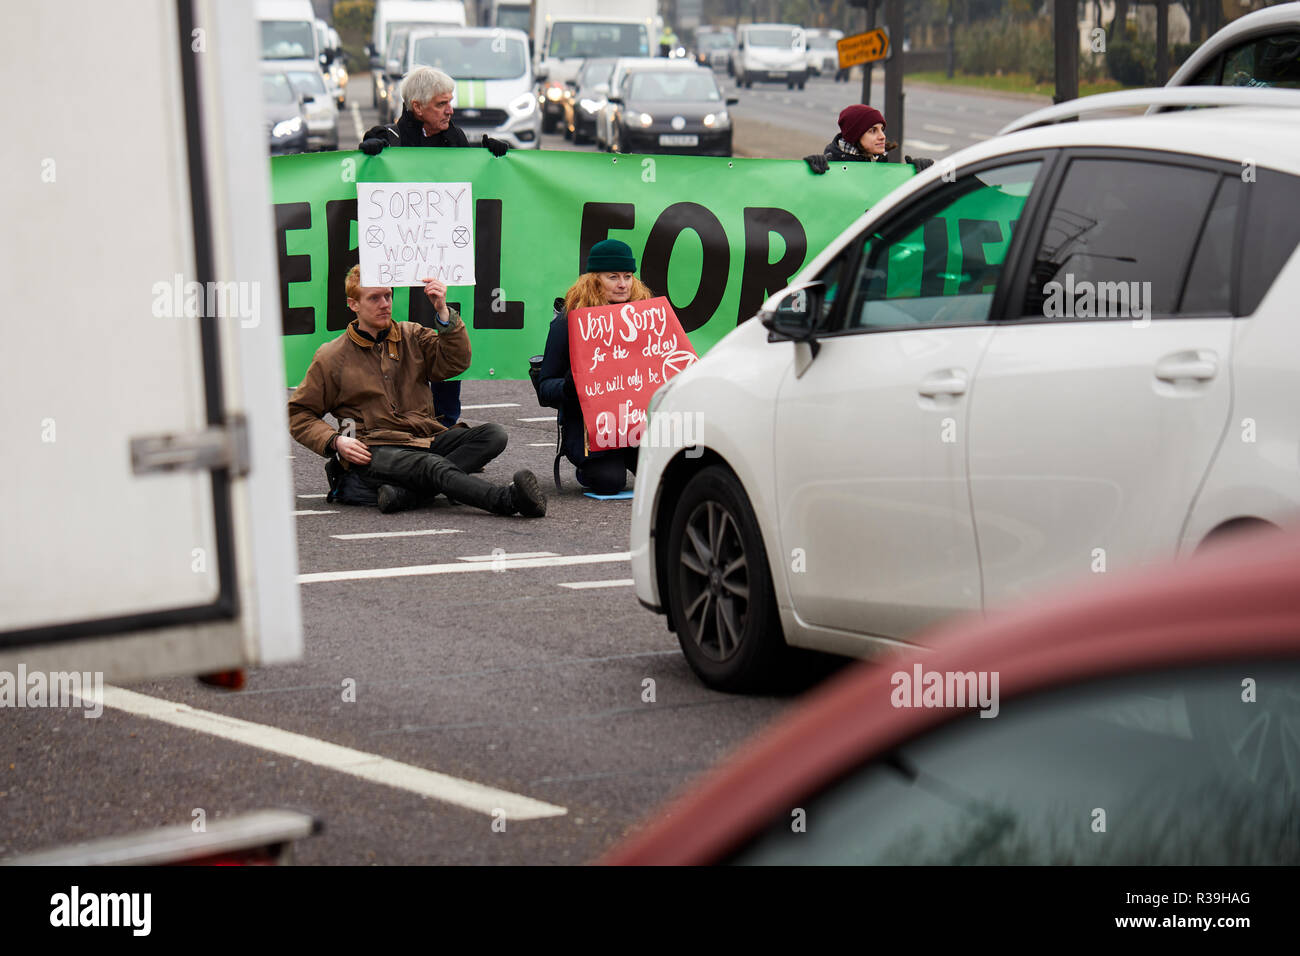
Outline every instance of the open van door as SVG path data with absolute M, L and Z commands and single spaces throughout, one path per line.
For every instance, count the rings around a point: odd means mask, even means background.
M 251 0 L 137 0 L 127 9 L 97 0 L 59 0 L 26 6 L 22 19 L 36 24 L 12 50 L 6 76 L 40 80 L 5 106 L 8 133 L 0 147 L 10 177 L 5 200 L 6 344 L 0 351 L 0 371 L 7 395 L 0 497 L 0 671 L 100 671 L 108 681 L 216 672 L 298 658 L 302 647 L 281 332 L 256 29 Z M 59 49 L 61 63 L 93 66 L 48 70 L 48 50 Z

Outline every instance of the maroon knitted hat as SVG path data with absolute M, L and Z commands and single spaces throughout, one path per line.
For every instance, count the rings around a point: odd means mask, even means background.
M 883 115 L 875 108 L 860 104 L 855 104 L 847 107 L 839 114 L 839 128 L 844 139 L 853 145 L 857 145 L 865 132 L 878 123 L 883 126 L 885 122 Z

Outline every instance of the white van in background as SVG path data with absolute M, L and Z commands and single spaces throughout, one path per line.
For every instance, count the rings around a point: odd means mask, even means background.
M 737 86 L 752 88 L 754 81 L 785 83 L 789 89 L 803 89 L 808 75 L 804 29 L 796 24 L 747 24 L 739 27 L 737 48 L 734 55 L 734 70 Z
M 320 67 L 320 51 L 316 29 L 316 17 L 310 0 L 257 0 L 256 13 L 261 35 L 261 59 L 266 60 L 313 60 Z
M 385 68 L 390 57 L 388 46 L 393 34 L 397 29 L 433 26 L 467 26 L 465 4 L 459 0 L 377 0 L 374 13 L 371 42 L 366 49 L 370 58 L 372 89 L 372 105 L 387 113 L 386 101 L 390 91 Z

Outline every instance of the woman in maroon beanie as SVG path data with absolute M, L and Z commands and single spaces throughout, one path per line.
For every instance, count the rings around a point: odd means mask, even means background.
M 885 117 L 876 109 L 867 105 L 855 104 L 847 107 L 839 114 L 839 134 L 824 148 L 823 153 L 810 155 L 804 158 L 813 172 L 817 174 L 825 174 L 831 162 L 881 162 L 889 151 L 897 148 L 897 143 L 887 141 Z M 904 157 L 906 163 L 915 165 L 919 173 L 933 164 L 932 160 L 920 158 Z

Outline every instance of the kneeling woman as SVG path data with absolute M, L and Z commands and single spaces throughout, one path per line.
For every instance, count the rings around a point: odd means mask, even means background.
M 587 431 L 571 369 L 567 317 L 571 310 L 650 299 L 654 294 L 635 276 L 636 264 L 631 248 L 621 241 L 608 239 L 595 244 L 588 255 L 586 270 L 561 299 L 555 300 L 555 316 L 550 328 L 539 376 L 538 394 L 542 404 L 557 409 L 561 432 L 561 448 L 566 458 L 576 466 L 577 483 L 597 494 L 615 494 L 625 490 L 628 470 L 635 473 L 637 448 L 630 448 L 591 452 L 586 439 Z

